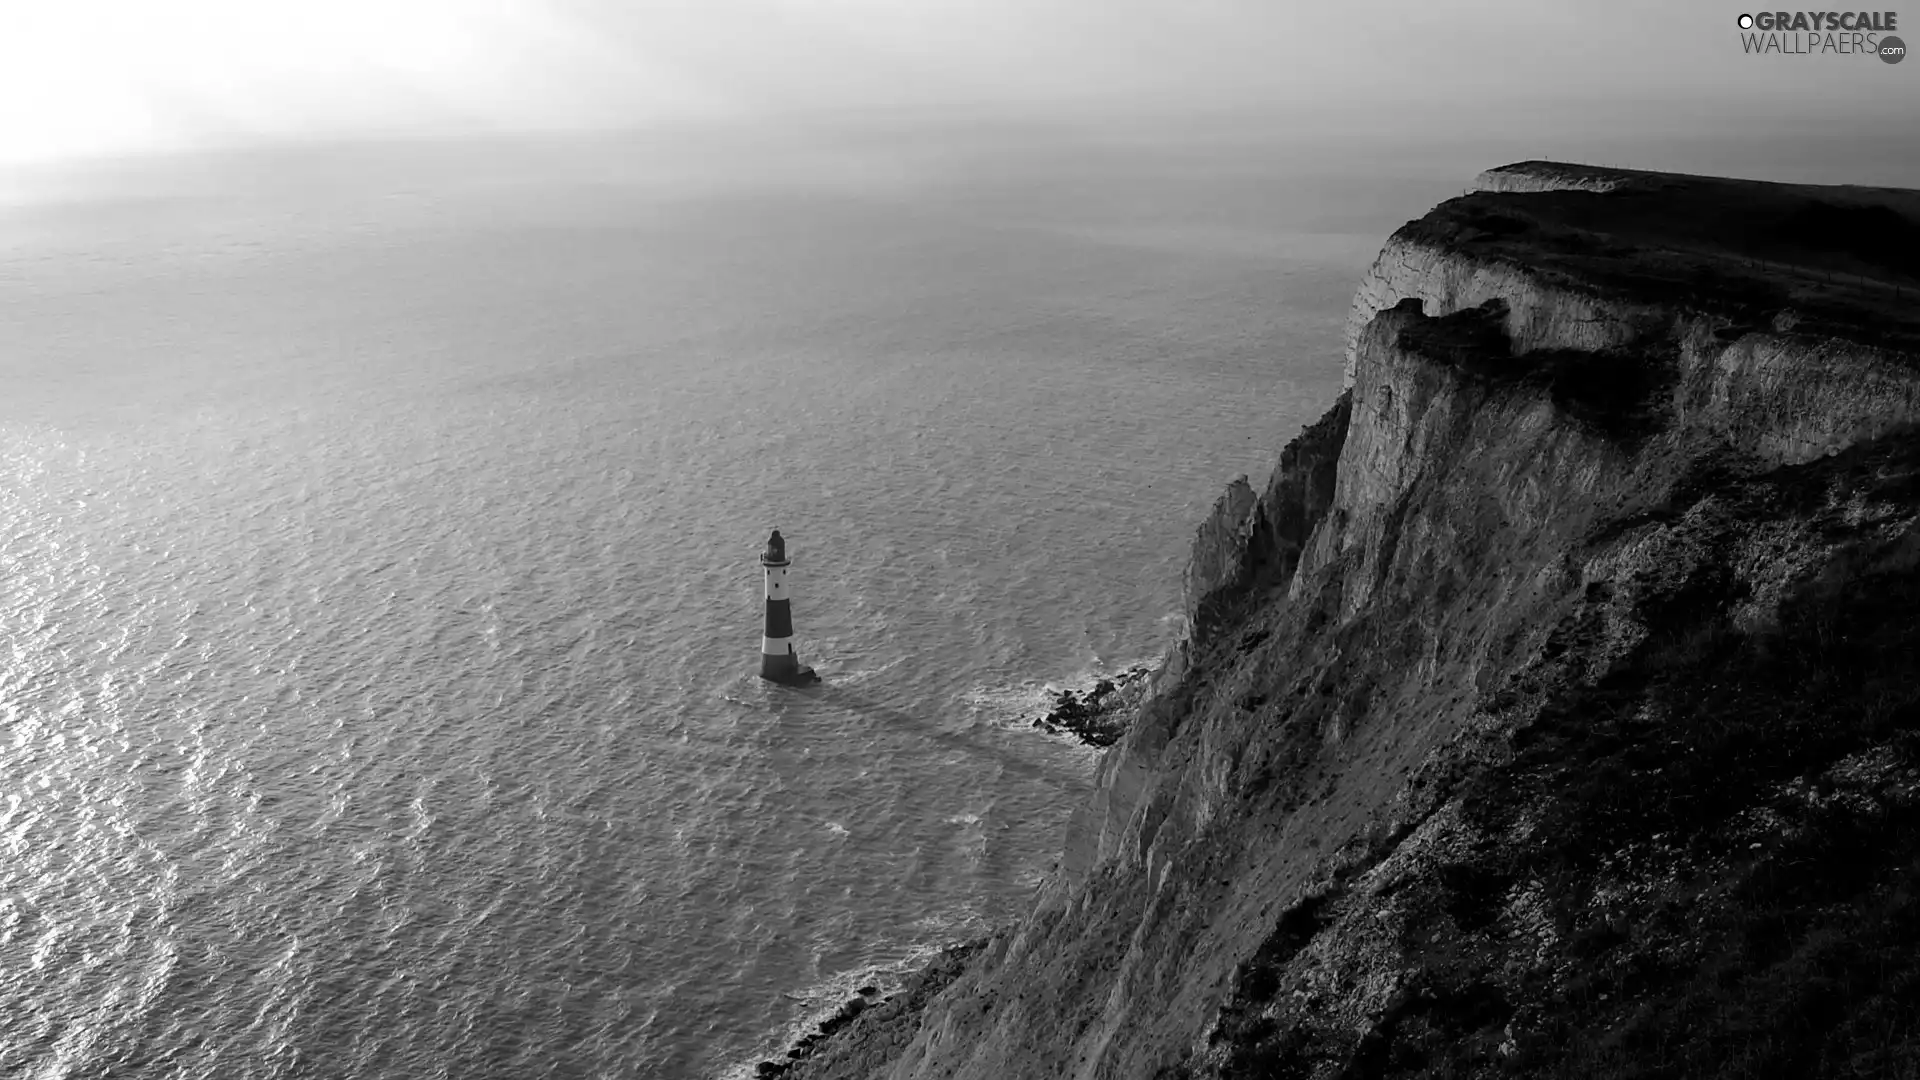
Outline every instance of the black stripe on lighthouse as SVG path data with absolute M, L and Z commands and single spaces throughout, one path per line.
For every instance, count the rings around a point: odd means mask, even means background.
M 770 599 L 766 600 L 766 622 L 764 636 L 769 639 L 784 639 L 793 637 L 790 600 L 786 599 Z

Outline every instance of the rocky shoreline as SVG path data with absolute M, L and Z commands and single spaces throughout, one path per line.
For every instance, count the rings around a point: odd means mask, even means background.
M 1090 688 L 1080 693 L 1070 688 L 1055 692 L 1053 703 L 1045 715 L 1033 720 L 1032 726 L 1056 734 L 1068 734 L 1093 747 L 1104 748 L 1112 745 L 1125 733 L 1140 702 L 1147 692 L 1152 672 L 1147 667 L 1135 665 L 1109 678 L 1101 678 Z
M 763 1060 L 756 1065 L 754 1075 L 761 1080 L 784 1077 L 788 1080 L 804 1080 L 814 1059 L 832 1049 L 836 1062 L 885 1055 L 897 1049 L 892 1038 L 911 1031 L 912 1025 L 898 1021 L 909 1020 L 924 1009 L 928 1001 L 960 975 L 969 959 L 987 944 L 986 937 L 950 946 L 934 956 L 926 965 L 911 974 L 896 993 L 881 995 L 877 986 L 862 986 L 838 1010 L 787 1050 L 783 1059 Z
M 815 1030 L 800 1038 L 786 1052 L 786 1060 L 763 1060 L 756 1066 L 755 1075 L 764 1078 L 785 1076 L 796 1062 L 811 1056 L 818 1044 L 831 1037 L 875 1004 L 886 1004 L 893 1001 L 894 995 L 880 996 L 878 987 L 870 985 L 857 988 L 854 996 L 845 1001 L 835 1013 L 818 1024 Z

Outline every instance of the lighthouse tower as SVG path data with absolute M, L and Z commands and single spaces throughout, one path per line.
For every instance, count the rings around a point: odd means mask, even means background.
M 789 685 L 819 682 L 819 678 L 812 669 L 801 665 L 794 648 L 791 613 L 786 580 L 789 564 L 781 534 L 774 529 L 760 558 L 765 574 L 766 619 L 762 645 L 760 676 L 764 679 Z

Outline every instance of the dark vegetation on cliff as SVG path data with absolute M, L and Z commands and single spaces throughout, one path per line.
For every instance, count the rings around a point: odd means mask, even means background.
M 1909 533 L 1886 538 L 1872 509 L 1920 506 L 1920 437 L 1904 431 L 1819 462 L 1749 474 L 1733 463 L 1707 462 L 1642 518 L 1697 522 L 1701 542 L 1727 550 L 1744 532 L 1790 516 L 1811 519 L 1845 554 L 1781 610 L 1778 627 L 1750 635 L 1733 627 L 1730 613 L 1745 596 L 1731 575 L 1707 569 L 1648 599 L 1646 640 L 1602 679 L 1552 692 L 1534 720 L 1510 735 L 1510 759 L 1457 780 L 1467 820 L 1479 834 L 1497 838 L 1408 887 L 1419 892 L 1400 944 L 1419 964 L 1359 1041 L 1318 1038 L 1311 997 L 1290 998 L 1284 974 L 1350 876 L 1290 907 L 1239 973 L 1237 993 L 1212 1036 L 1225 1057 L 1223 1078 L 1551 1076 L 1613 1078 L 1920 1076 L 1920 662 L 1920 547 Z M 1547 658 L 1580 655 L 1598 626 L 1581 611 L 1552 632 Z M 1511 902 L 1522 894 L 1554 929 L 1549 949 L 1516 926 Z
M 1515 356 L 1505 326 L 1509 310 L 1507 302 L 1496 297 L 1479 306 L 1432 319 L 1408 319 L 1396 337 L 1396 347 L 1480 381 L 1541 387 L 1562 413 L 1600 433 L 1625 441 L 1655 431 L 1662 421 L 1662 392 L 1670 386 L 1676 373 L 1675 352 L 1668 343 L 1654 339 L 1624 348 L 1593 351 L 1571 350 L 1535 350 Z M 1392 309 L 1404 315 L 1420 315 L 1421 303 L 1409 298 Z
M 1800 330 L 1910 350 L 1920 343 L 1920 193 L 1900 189 L 1795 185 L 1618 170 L 1588 170 L 1627 179 L 1617 191 L 1476 192 L 1449 201 L 1403 229 L 1402 236 L 1484 258 L 1513 261 L 1548 279 L 1658 303 L 1708 304 L 1742 314 L 1759 326 L 1784 309 L 1794 309 Z

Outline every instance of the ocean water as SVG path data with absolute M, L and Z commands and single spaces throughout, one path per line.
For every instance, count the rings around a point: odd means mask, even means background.
M 1256 140 L 1156 144 L 973 137 L 970 141 L 344 146 L 128 163 L 11 192 L 0 226 L 0 1076 L 65 1077 L 724 1077 L 768 1053 L 852 988 L 1021 912 L 1057 854 L 1063 822 L 1089 786 L 1095 753 L 1029 728 L 1042 689 L 1157 656 L 1178 634 L 1178 576 L 1193 526 L 1227 479 L 1263 469 L 1339 387 L 1339 326 L 1352 286 L 1386 230 L 1423 206 Z M 761 615 L 757 551 L 772 526 L 789 538 L 799 652 L 826 680 L 804 692 L 754 679 Z

